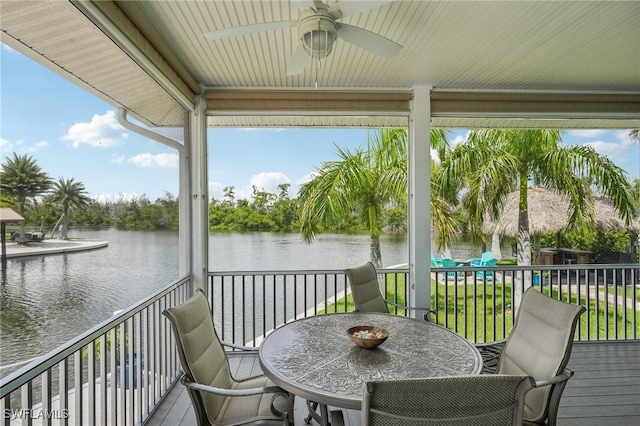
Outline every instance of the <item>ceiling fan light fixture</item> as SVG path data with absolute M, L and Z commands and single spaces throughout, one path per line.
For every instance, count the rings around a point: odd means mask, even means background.
M 310 57 L 314 59 L 323 59 L 331 53 L 336 38 L 336 34 L 325 30 L 314 30 L 316 31 L 311 31 L 303 35 L 302 40 L 304 51 Z
M 334 19 L 327 15 L 325 10 L 319 9 L 316 13 L 301 20 L 299 27 L 299 38 L 305 52 L 310 58 L 317 59 L 322 59 L 328 56 L 332 51 L 337 35 L 336 23 Z

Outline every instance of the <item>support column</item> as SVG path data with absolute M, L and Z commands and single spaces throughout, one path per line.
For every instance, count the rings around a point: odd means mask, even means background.
M 191 238 L 189 250 L 191 251 L 191 263 L 192 291 L 201 288 L 207 293 L 208 255 L 208 191 L 206 113 L 205 115 L 206 101 L 202 95 L 197 95 L 194 111 L 190 112 L 189 118 L 188 151 L 188 162 L 191 169 L 189 198 L 191 207 L 190 216 L 190 232 Z
M 409 260 L 410 299 L 412 305 L 430 307 L 431 288 L 430 251 L 431 253 L 430 168 L 430 86 L 422 86 L 413 88 L 413 98 L 410 115 L 409 126 L 409 153 L 408 157 L 409 187 Z M 416 312 L 415 316 L 422 315 Z
M 191 140 L 191 130 L 190 126 L 191 118 L 188 113 L 184 112 L 186 116 L 184 130 L 184 147 L 179 151 L 179 167 L 178 178 L 179 182 L 178 191 L 179 217 L 179 244 L 178 248 L 179 264 L 179 277 L 191 274 L 191 255 L 190 248 L 193 246 L 191 236 L 191 181 L 190 168 L 191 148 L 193 144 Z

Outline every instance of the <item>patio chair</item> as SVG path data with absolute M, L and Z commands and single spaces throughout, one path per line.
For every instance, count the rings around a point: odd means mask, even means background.
M 470 266 L 477 267 L 493 267 L 497 266 L 498 260 L 494 257 L 492 253 L 488 252 L 484 252 L 480 259 L 474 259 L 470 261 Z M 477 270 L 475 274 L 476 279 L 491 281 L 495 278 L 495 282 L 500 282 L 500 279 L 494 275 L 494 271 L 490 270 Z
M 423 316 L 424 320 L 428 320 L 428 314 L 436 314 L 435 310 L 425 307 L 410 306 L 401 305 L 385 299 L 379 289 L 377 273 L 374 265 L 370 262 L 357 267 L 345 269 L 345 273 L 349 281 L 356 312 L 371 312 L 390 313 L 387 304 L 406 310 L 422 310 L 427 311 Z
M 584 307 L 563 302 L 544 295 L 532 287 L 524 292 L 517 314 L 516 321 L 507 339 L 489 343 L 476 345 L 483 357 L 484 368 L 483 373 L 530 375 L 538 382 L 538 387 L 526 395 L 524 419 L 528 424 L 542 424 L 555 425 L 560 399 L 567 382 L 574 373 L 566 368 L 570 357 L 575 331 L 581 314 L 585 311 Z M 553 378 L 545 382 L 546 378 Z
M 434 254 L 431 251 L 431 267 L 441 267 L 442 265 L 442 258 L 436 258 Z
M 487 262 L 491 262 L 493 260 L 497 261 L 491 252 L 483 252 L 480 258 L 476 258 L 471 260 L 470 262 L 470 266 L 477 266 L 475 267 L 483 266 L 487 266 Z
M 216 333 L 207 300 L 202 290 L 198 290 L 193 297 L 181 305 L 164 310 L 163 314 L 170 320 L 183 372 L 181 383 L 186 386 L 195 411 L 198 425 L 293 425 L 293 410 L 294 396 L 271 382 L 263 375 L 240 380 L 233 379 L 225 351 Z M 229 345 L 242 349 L 256 349 L 235 345 Z
M 373 426 L 454 425 L 462 426 L 467 425 L 518 426 L 522 424 L 525 395 L 534 385 L 532 378 L 526 375 L 478 375 L 476 376 L 459 376 L 402 380 L 368 382 L 364 385 L 361 419 L 363 425 Z
M 441 277 L 441 281 L 446 282 L 444 281 L 449 281 L 453 280 L 456 281 L 464 279 L 465 275 L 465 272 L 449 271 L 445 273 L 440 273 Z M 455 268 L 464 266 L 463 262 L 459 264 L 453 259 L 447 258 L 441 258 L 441 267 L 446 268 Z

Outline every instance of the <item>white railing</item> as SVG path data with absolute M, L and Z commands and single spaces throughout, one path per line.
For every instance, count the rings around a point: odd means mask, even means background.
M 6 377 L 0 381 L 0 405 L 5 425 L 23 424 L 64 425 L 135 425 L 144 423 L 181 374 L 169 322 L 160 314 L 165 308 L 182 303 L 192 292 L 190 278 L 186 277 Z M 582 265 L 476 268 L 472 267 L 436 268 L 432 271 L 431 306 L 437 310 L 435 321 L 473 341 L 482 342 L 501 338 L 507 335 L 513 322 L 512 289 L 525 282 L 524 277 L 544 293 L 569 303 L 581 304 L 587 308 L 576 335 L 579 340 L 640 340 L 640 293 L 637 264 L 624 265 Z M 257 346 L 265 335 L 284 323 L 302 317 L 350 310 L 348 282 L 342 270 L 318 271 L 209 272 L 208 290 L 215 323 L 222 340 Z M 425 306 L 406 299 L 408 269 L 384 269 L 378 271 L 385 296 L 398 302 Z M 395 314 L 404 315 L 403 311 L 395 309 Z
M 20 424 L 25 425 L 130 425 L 141 424 L 154 409 L 181 373 L 169 324 L 161 314 L 165 308 L 182 303 L 191 293 L 189 277 L 180 280 L 74 339 L 0 380 L 0 409 L 3 413 L 4 425 Z

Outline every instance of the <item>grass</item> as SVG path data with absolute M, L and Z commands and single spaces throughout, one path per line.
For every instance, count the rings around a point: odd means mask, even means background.
M 635 291 L 635 301 L 640 301 L 640 288 L 635 287 L 631 286 L 627 286 L 625 289 L 626 297 L 629 299 L 633 300 L 634 298 L 634 289 Z M 616 294 L 616 290 L 618 296 L 619 296 L 623 295 L 619 287 L 618 288 L 614 287 L 607 287 L 607 292 L 610 294 Z
M 487 283 L 471 284 L 446 285 L 432 281 L 431 306 L 437 310 L 437 322 L 472 341 L 479 342 L 487 342 L 502 339 L 510 333 L 513 323 L 513 313 L 511 307 L 511 285 Z M 615 312 L 606 309 L 601 299 L 597 307 L 594 299 L 587 300 L 586 296 L 580 295 L 580 305 L 590 307 L 581 317 L 577 336 L 583 338 L 587 336 L 591 339 L 622 338 L 637 338 L 640 334 L 640 311 L 635 314 L 635 328 L 632 308 L 624 310 L 619 307 Z M 404 274 L 387 273 L 384 279 L 388 289 L 397 289 L 397 291 L 388 291 L 385 298 L 401 305 L 405 303 L 405 291 Z M 335 304 L 330 305 L 318 314 L 354 311 L 354 307 L 351 294 L 345 299 L 341 299 Z M 567 292 L 558 295 L 558 289 L 554 288 L 550 296 L 548 287 L 543 287 L 543 293 L 556 299 L 567 301 Z M 393 313 L 404 316 L 404 309 L 397 309 Z M 576 304 L 576 295 L 571 295 L 570 303 Z M 628 295 L 634 289 L 626 289 Z

